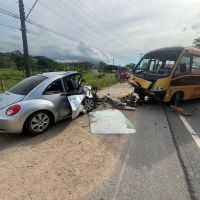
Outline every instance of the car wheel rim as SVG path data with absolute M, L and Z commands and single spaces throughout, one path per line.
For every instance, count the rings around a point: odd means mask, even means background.
M 86 110 L 87 111 L 92 110 L 94 106 L 94 101 L 91 99 L 86 99 L 85 102 L 85 106 L 84 106 Z
M 47 114 L 43 113 L 39 113 L 33 117 L 31 121 L 31 127 L 34 132 L 41 132 L 43 131 L 48 127 L 49 123 L 50 119 L 49 121 L 49 116 Z

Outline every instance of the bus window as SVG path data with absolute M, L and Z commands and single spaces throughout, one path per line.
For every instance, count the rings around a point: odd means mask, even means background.
M 200 74 L 200 57 L 195 57 L 194 55 L 192 65 L 192 73 L 195 74 L 197 73 Z
M 175 71 L 175 76 L 184 74 L 188 74 L 190 73 L 191 65 L 191 57 L 187 56 L 183 56 L 180 62 Z

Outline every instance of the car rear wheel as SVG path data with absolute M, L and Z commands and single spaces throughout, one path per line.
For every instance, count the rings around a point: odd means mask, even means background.
M 88 112 L 92 111 L 95 107 L 95 102 L 93 98 L 87 98 L 85 99 L 83 104 L 86 111 Z
M 52 122 L 52 118 L 50 114 L 51 113 L 49 113 L 45 111 L 39 111 L 35 113 L 30 116 L 27 120 L 25 125 L 25 129 L 28 134 L 31 134 L 36 135 L 44 133 L 48 129 Z

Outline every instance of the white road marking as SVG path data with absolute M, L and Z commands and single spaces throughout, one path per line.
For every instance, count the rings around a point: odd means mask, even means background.
M 189 132 L 194 140 L 200 149 L 200 139 L 196 133 L 190 125 L 185 118 L 186 117 L 184 117 L 181 115 L 179 115 L 180 118 Z

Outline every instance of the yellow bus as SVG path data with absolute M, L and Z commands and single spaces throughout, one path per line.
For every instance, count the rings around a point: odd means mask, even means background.
M 139 94 L 140 98 L 143 99 L 147 97 L 168 102 L 175 104 L 181 100 L 185 100 L 192 99 L 200 97 L 200 49 L 195 48 L 191 47 L 169 47 L 151 51 L 144 55 L 136 66 L 133 71 L 133 75 L 129 78 L 129 82 L 134 86 L 135 92 Z

